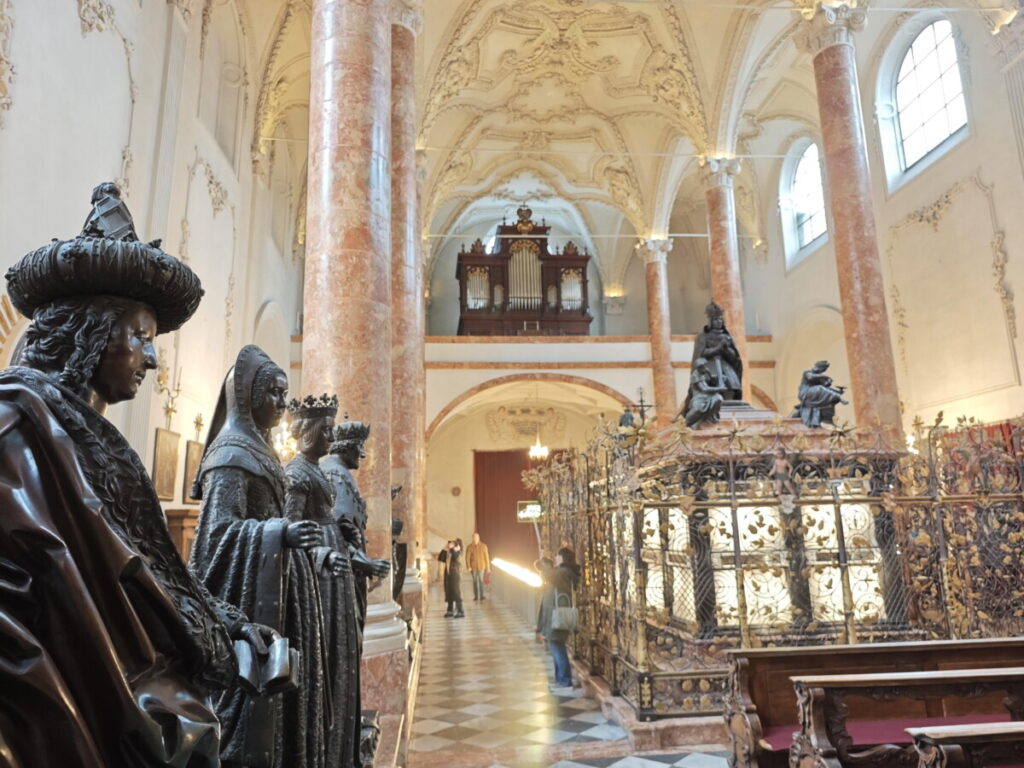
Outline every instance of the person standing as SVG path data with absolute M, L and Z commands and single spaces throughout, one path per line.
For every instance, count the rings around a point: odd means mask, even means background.
M 449 542 L 449 547 L 447 553 L 447 567 L 445 580 L 447 607 L 446 617 L 465 618 L 461 590 L 462 556 L 462 539 L 457 539 L 453 542 Z
M 473 579 L 474 601 L 485 601 L 484 576 L 490 574 L 490 559 L 487 545 L 481 541 L 479 533 L 474 533 L 471 543 L 466 551 L 466 566 L 471 571 Z
M 555 607 L 574 605 L 574 590 L 580 579 L 580 570 L 575 560 L 575 553 L 571 548 L 561 547 L 555 558 L 554 568 L 542 570 L 542 577 L 548 586 L 548 593 L 542 602 L 542 608 L 538 621 L 538 630 L 548 641 L 548 646 L 553 662 L 555 683 L 549 688 L 557 694 L 566 695 L 573 693 L 572 672 L 566 645 L 570 634 L 568 630 L 556 629 L 552 627 L 551 617 Z

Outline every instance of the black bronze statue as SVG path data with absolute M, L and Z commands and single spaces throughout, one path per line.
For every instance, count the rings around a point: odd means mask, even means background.
M 718 423 L 720 416 L 720 411 L 727 389 L 717 384 L 717 376 L 711 372 L 708 361 L 703 358 L 698 358 L 694 361 L 688 395 L 683 407 L 676 417 L 683 416 L 688 427 L 697 428 L 706 423 Z
M 238 689 L 226 692 L 214 703 L 223 725 L 223 765 L 250 768 L 323 768 L 330 715 L 329 692 L 325 686 L 326 670 L 318 577 L 310 550 L 322 543 L 319 523 L 309 520 L 291 521 L 284 516 L 285 476 L 270 443 L 269 430 L 280 422 L 286 407 L 287 379 L 283 371 L 257 346 L 244 346 L 224 383 L 192 494 L 203 501 L 189 566 L 214 594 L 282 633 L 300 653 L 299 689 L 276 697 L 245 698 Z
M 365 458 L 364 444 L 369 435 L 370 426 L 361 422 L 349 421 L 346 415 L 346 420 L 336 426 L 328 455 L 321 461 L 321 467 L 335 490 L 334 517 L 349 545 L 355 579 L 356 595 L 360 628 L 365 626 L 368 590 L 368 578 L 385 576 L 392 565 L 388 560 L 368 557 L 366 550 L 366 529 L 368 521 L 366 505 L 350 472 L 359 468 L 360 459 Z
M 803 373 L 798 392 L 799 402 L 792 415 L 800 418 L 805 425 L 812 428 L 820 427 L 822 423 L 833 424 L 836 404 L 849 404 L 843 397 L 845 387 L 834 385 L 832 378 L 825 373 L 830 365 L 828 361 L 821 360 L 815 363 L 813 367 Z
M 327 656 L 327 678 L 333 706 L 333 724 L 328 735 L 326 765 L 335 768 L 351 768 L 359 764 L 360 716 L 360 634 L 356 610 L 355 588 L 347 544 L 333 518 L 334 490 L 317 463 L 325 455 L 331 441 L 338 404 L 337 397 L 324 395 L 318 399 L 308 396 L 302 400 L 292 400 L 288 407 L 292 417 L 291 432 L 297 443 L 297 455 L 286 466 L 286 512 L 289 520 L 313 520 L 319 524 L 323 535 L 320 545 L 312 550 L 319 574 Z
M 743 364 L 731 334 L 725 326 L 724 311 L 715 302 L 711 302 L 706 309 L 708 322 L 696 339 L 693 357 L 693 368 L 696 369 L 696 360 L 703 358 L 707 363 L 711 386 L 721 391 L 724 400 L 741 401 L 742 397 Z
M 244 614 L 212 598 L 187 570 L 171 540 L 159 502 L 139 456 L 103 414 L 108 404 L 134 399 L 148 371 L 157 367 L 153 337 L 178 329 L 193 315 L 203 294 L 199 279 L 189 268 L 154 244 L 139 243 L 116 185 L 97 186 L 87 230 L 71 241 L 55 241 L 25 256 L 5 275 L 11 302 L 31 320 L 19 365 L 0 372 L 0 685 L 0 764 L 22 767 L 101 768 L 171 767 L 212 768 L 219 764 L 220 728 L 208 701 L 209 693 L 235 686 L 237 667 L 231 639 L 243 639 L 259 650 L 273 637 L 267 629 L 248 624 Z

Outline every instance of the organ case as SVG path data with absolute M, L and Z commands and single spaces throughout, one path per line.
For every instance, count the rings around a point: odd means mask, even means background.
M 494 252 L 488 253 L 480 239 L 458 254 L 456 276 L 460 285 L 460 315 L 458 335 L 588 335 L 592 318 L 589 313 L 587 271 L 590 255 L 570 241 L 559 251 L 551 252 L 548 247 L 549 225 L 533 223 L 531 210 L 524 206 L 517 210 L 518 220 L 513 224 L 502 223 L 498 228 Z

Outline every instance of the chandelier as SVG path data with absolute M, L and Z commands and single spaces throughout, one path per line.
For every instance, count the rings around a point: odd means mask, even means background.
M 548 458 L 549 454 L 549 448 L 541 443 L 538 430 L 535 444 L 529 447 L 529 458 L 532 460 L 543 460 Z
M 528 454 L 531 460 L 544 460 L 548 458 L 549 454 L 549 448 L 541 443 L 540 436 L 540 426 L 539 422 L 536 427 L 536 439 L 534 445 L 530 446 Z M 535 384 L 535 412 L 540 413 L 539 391 Z

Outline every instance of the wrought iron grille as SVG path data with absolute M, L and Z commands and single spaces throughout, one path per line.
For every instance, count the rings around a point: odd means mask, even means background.
M 737 646 L 796 645 L 1009 636 L 1024 633 L 1024 419 L 997 435 L 969 419 L 947 428 L 940 418 L 929 427 L 917 423 L 911 441 L 896 440 L 878 430 L 803 431 L 780 423 L 758 429 L 731 426 L 706 435 L 678 427 L 660 433 L 602 425 L 584 451 L 559 454 L 545 466 L 524 474 L 544 506 L 543 536 L 552 552 L 565 543 L 575 549 L 585 577 L 578 595 L 582 627 L 574 640 L 574 654 L 634 706 L 640 718 L 720 713 L 727 680 L 723 650 Z M 779 458 L 786 462 L 786 473 L 777 472 Z

